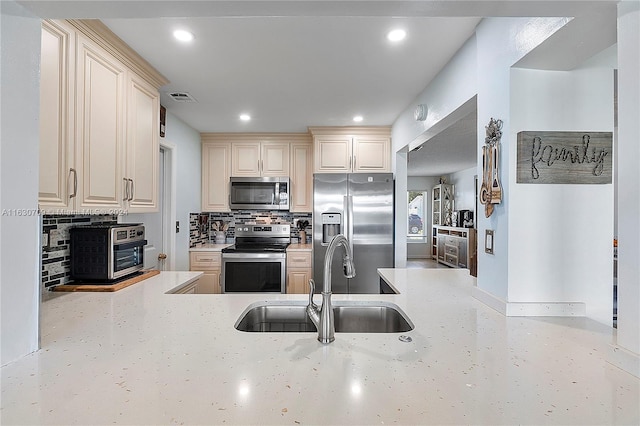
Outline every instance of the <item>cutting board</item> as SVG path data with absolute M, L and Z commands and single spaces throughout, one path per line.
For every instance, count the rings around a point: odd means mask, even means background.
M 54 287 L 52 291 L 63 292 L 114 292 L 144 280 L 160 273 L 158 270 L 151 270 L 143 272 L 142 274 L 136 276 L 112 283 L 96 283 L 82 282 L 59 285 Z

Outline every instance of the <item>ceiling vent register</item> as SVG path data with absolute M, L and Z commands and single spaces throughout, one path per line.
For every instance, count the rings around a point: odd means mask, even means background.
M 168 93 L 168 94 L 174 101 L 182 103 L 194 103 L 198 101 L 193 97 L 193 96 L 186 92 L 171 92 L 173 93 Z

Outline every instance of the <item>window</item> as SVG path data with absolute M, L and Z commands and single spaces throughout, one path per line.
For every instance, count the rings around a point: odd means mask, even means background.
M 427 216 L 426 202 L 427 198 L 427 192 L 423 191 L 408 191 L 408 222 L 407 233 L 408 237 L 423 237 L 425 234 L 425 225 L 426 227 L 425 219 Z

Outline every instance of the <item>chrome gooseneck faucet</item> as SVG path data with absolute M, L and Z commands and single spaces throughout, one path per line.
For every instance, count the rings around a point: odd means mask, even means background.
M 335 340 L 335 330 L 334 315 L 331 302 L 331 266 L 334 253 L 338 246 L 344 247 L 343 264 L 344 275 L 348 278 L 353 278 L 355 275 L 352 250 L 348 240 L 343 234 L 338 234 L 332 238 L 326 251 L 324 262 L 324 278 L 322 294 L 322 304 L 320 308 L 313 302 L 313 297 L 315 289 L 315 283 L 313 279 L 309 280 L 310 291 L 309 296 L 309 303 L 306 309 L 307 314 L 318 330 L 318 340 L 325 345 Z

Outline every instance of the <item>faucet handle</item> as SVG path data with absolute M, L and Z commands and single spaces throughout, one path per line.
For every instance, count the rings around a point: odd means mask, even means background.
M 313 279 L 309 279 L 308 283 L 309 283 L 310 290 L 309 291 L 309 305 L 313 305 L 313 298 L 315 290 L 315 283 Z

